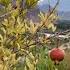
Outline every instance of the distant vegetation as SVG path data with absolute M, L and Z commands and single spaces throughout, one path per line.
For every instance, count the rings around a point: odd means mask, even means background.
M 58 29 L 62 31 L 70 29 L 70 20 L 61 20 L 57 21 L 57 25 L 56 23 L 57 29 Z

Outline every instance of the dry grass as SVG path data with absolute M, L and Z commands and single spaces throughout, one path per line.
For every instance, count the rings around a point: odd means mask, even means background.
M 70 70 L 70 52 L 66 52 L 65 59 L 66 65 L 67 63 L 67 70 Z

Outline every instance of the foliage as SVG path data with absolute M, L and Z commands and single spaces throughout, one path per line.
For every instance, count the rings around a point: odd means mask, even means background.
M 54 10 L 51 14 L 49 13 L 46 14 L 40 13 L 39 16 L 41 18 L 41 22 L 37 23 L 34 23 L 31 19 L 30 21 L 27 19 L 23 19 L 23 15 L 24 17 L 26 12 L 27 14 L 28 9 L 34 7 L 36 5 L 37 1 L 38 0 L 26 0 L 26 8 L 24 9 L 23 10 L 21 6 L 20 8 L 20 5 L 22 1 L 16 0 L 17 9 L 16 7 L 16 9 L 14 8 L 13 10 L 11 3 L 7 0 L 0 0 L 0 2 L 4 4 L 6 7 L 5 9 L 6 13 L 10 16 L 6 17 L 4 15 L 3 19 L 5 19 L 1 22 L 0 27 L 0 69 L 3 70 L 46 70 L 44 69 L 51 70 L 55 70 L 52 68 L 56 68 L 55 67 L 53 63 L 48 56 L 48 50 L 49 52 L 47 45 L 49 42 L 50 44 L 50 39 L 49 39 L 43 34 L 41 34 L 44 28 L 47 29 L 52 29 L 50 30 L 55 31 L 56 28 L 53 23 L 54 23 L 54 20 L 57 20 L 57 16 L 55 11 Z

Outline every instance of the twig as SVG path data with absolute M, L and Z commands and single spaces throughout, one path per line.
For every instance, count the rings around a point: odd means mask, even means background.
M 44 23 L 45 25 L 46 22 L 52 14 L 56 8 L 60 1 L 61 0 L 58 0 L 56 4 L 52 10 L 48 12 L 50 13 L 49 14 L 45 20 L 44 22 L 43 20 L 43 24 L 40 26 L 42 27 Z

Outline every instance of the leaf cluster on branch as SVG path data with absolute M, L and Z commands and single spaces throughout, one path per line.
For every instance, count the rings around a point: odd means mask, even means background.
M 56 27 L 54 25 L 54 21 L 57 20 L 58 16 L 57 18 L 57 15 L 55 11 L 55 7 L 51 12 L 49 12 L 46 14 L 40 13 L 39 16 L 41 20 L 41 22 L 39 23 L 35 23 L 31 20 L 29 21 L 28 19 L 24 19 L 23 16 L 25 16 L 25 12 L 26 14 L 29 8 L 33 8 L 36 5 L 37 1 L 38 0 L 26 0 L 26 4 L 25 2 L 26 7 L 25 8 L 21 8 L 21 4 L 23 0 L 16 0 L 16 6 L 17 6 L 16 8 L 12 8 L 12 6 L 10 2 L 10 0 L 9 1 L 7 0 L 0 0 L 0 3 L 5 5 L 6 6 L 5 11 L 6 9 L 6 14 L 1 16 L 0 18 L 3 18 L 3 21 L 1 21 L 0 28 L 0 69 L 3 70 L 22 70 L 18 68 L 19 66 L 24 70 L 35 70 L 37 69 L 37 65 L 40 63 L 41 59 L 40 60 L 41 56 L 44 62 L 45 60 L 48 61 L 45 59 L 49 59 L 48 58 L 46 54 L 46 53 L 48 51 L 44 50 L 47 48 L 47 43 L 50 43 L 50 41 L 44 34 L 42 35 L 39 33 L 42 32 L 44 28 L 48 29 L 52 29 L 50 30 L 55 31 L 56 29 Z M 42 63 L 44 64 L 45 67 L 47 63 L 45 62 L 46 63 L 41 62 Z M 7 16 L 9 14 L 10 16 Z M 40 52 L 42 51 L 43 53 Z M 6 15 L 7 17 L 5 17 Z M 44 51 L 45 51 L 46 51 L 45 53 Z

